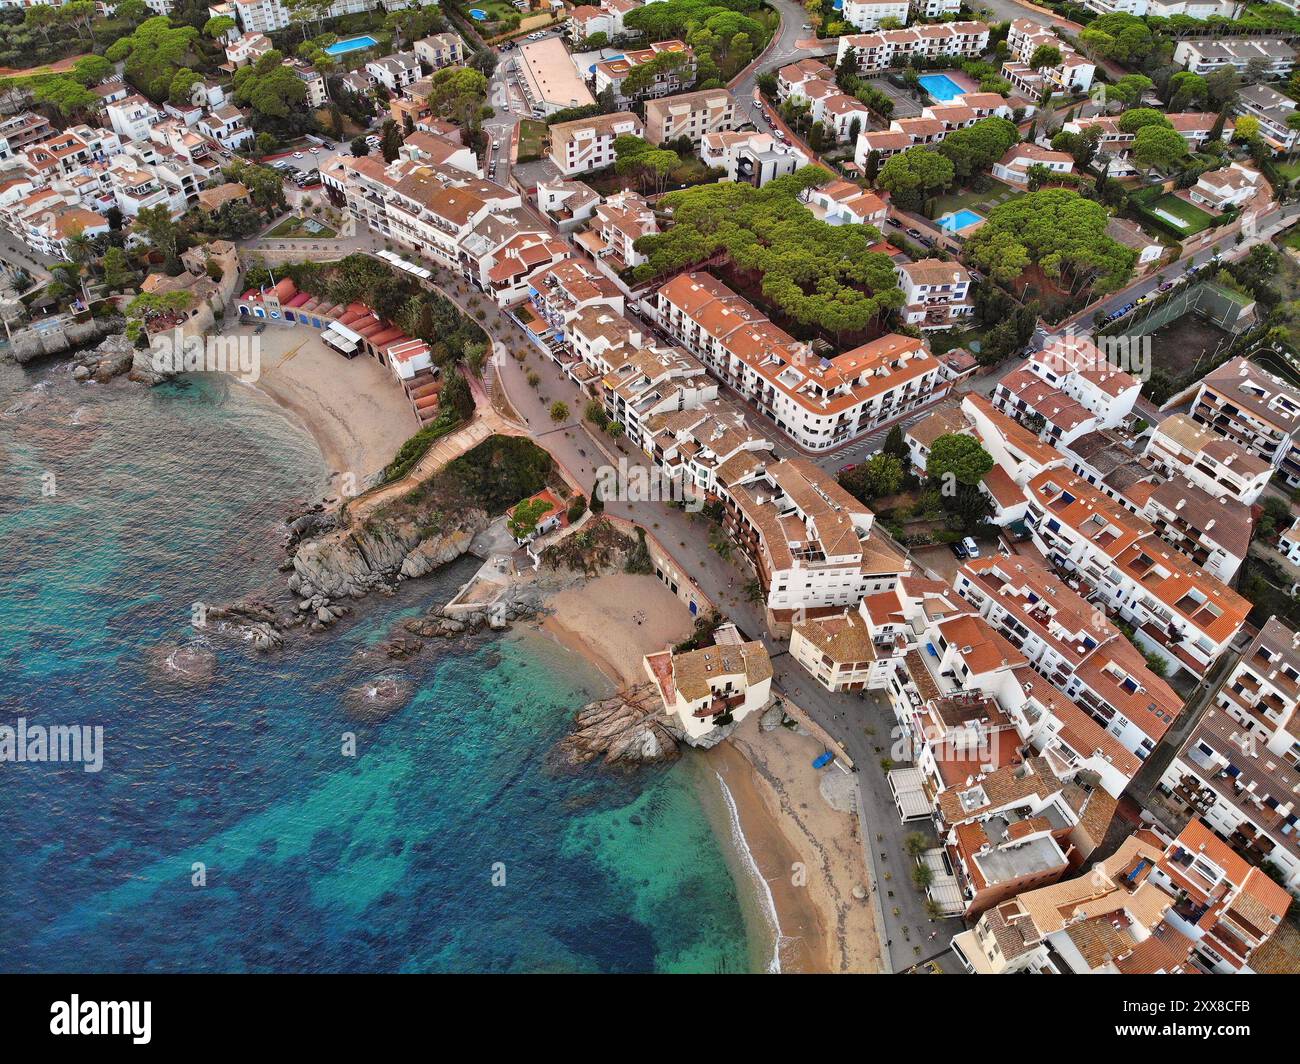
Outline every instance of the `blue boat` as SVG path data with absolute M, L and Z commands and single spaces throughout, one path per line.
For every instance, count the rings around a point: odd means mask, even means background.
M 834 756 L 831 752 L 827 751 L 818 756 L 812 763 L 812 767 L 816 769 L 821 769 L 834 760 Z

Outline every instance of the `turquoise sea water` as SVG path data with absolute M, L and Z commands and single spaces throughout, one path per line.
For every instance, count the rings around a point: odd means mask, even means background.
M 0 928 L 0 971 L 739 971 L 763 966 L 764 946 L 749 943 L 740 899 L 690 765 L 631 776 L 554 771 L 546 756 L 578 704 L 610 690 L 606 679 L 542 636 L 521 634 L 438 647 L 397 666 L 368 651 L 403 619 L 447 598 L 473 568 L 468 561 L 361 608 L 353 621 L 261 658 L 216 641 L 216 671 L 209 685 L 187 689 L 157 678 L 150 650 L 203 638 L 188 626 L 193 601 L 221 602 L 276 579 L 285 504 L 321 483 L 324 471 L 312 441 L 253 393 L 220 380 L 148 390 L 133 385 L 79 386 L 56 364 L 35 372 L 0 366 L 0 720 L 104 726 L 104 768 L 95 774 L 74 765 L 0 764 L 0 816 L 7 827 L 0 890 L 10 905 Z M 414 689 L 410 704 L 383 723 L 364 724 L 350 716 L 344 694 L 382 674 L 404 678 Z M 346 732 L 356 735 L 356 757 L 342 755 Z

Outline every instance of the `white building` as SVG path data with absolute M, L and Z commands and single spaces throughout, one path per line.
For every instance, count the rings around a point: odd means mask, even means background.
M 1282 79 L 1290 73 L 1295 61 L 1295 49 L 1283 39 L 1259 37 L 1235 38 L 1221 38 L 1205 37 L 1183 39 L 1176 45 L 1173 56 L 1174 63 L 1202 76 L 1222 66 L 1231 66 L 1239 73 L 1244 73 L 1253 60 L 1257 66 L 1262 65 L 1269 76 Z
M 1193 202 L 1217 211 L 1243 206 L 1260 191 L 1261 174 L 1253 168 L 1236 161 L 1227 167 L 1201 174 L 1196 184 L 1188 192 Z
M 1162 541 L 1149 521 L 1132 513 L 1077 476 L 1047 469 L 1028 484 L 1029 511 L 1026 520 L 1037 548 L 1057 566 L 1091 589 L 1096 601 L 1134 627 L 1137 643 L 1165 658 L 1171 668 L 1182 668 L 1201 678 L 1236 636 L 1252 607 L 1249 602 Z
M 788 175 L 809 164 L 809 157 L 797 147 L 780 142 L 767 132 L 732 132 L 708 134 L 703 139 L 700 156 L 708 166 L 726 169 L 726 180 L 745 183 L 760 187 L 779 177 Z
M 911 4 L 907 0 L 844 0 L 841 15 L 844 20 L 858 29 L 866 31 L 878 29 L 885 19 L 895 19 L 900 26 L 906 26 L 909 20 Z
M 974 304 L 970 294 L 971 279 L 968 271 L 957 262 L 925 259 L 916 262 L 898 265 L 895 270 L 906 301 L 899 313 L 905 324 L 918 326 L 922 329 L 945 329 L 957 327 L 974 313 Z
M 1145 457 L 1158 471 L 1167 476 L 1181 475 L 1214 497 L 1227 497 L 1245 504 L 1252 504 L 1260 497 L 1274 469 L 1263 459 L 1199 424 L 1189 414 L 1173 414 L 1156 424 L 1147 441 Z
M 712 371 L 807 451 L 828 451 L 945 394 L 949 385 L 939 363 L 921 340 L 897 334 L 887 335 L 831 358 L 823 358 L 766 319 L 757 309 L 707 273 L 694 272 L 677 275 L 654 294 L 646 308 L 663 329 L 704 361 Z
M 655 145 L 686 138 L 698 146 L 707 134 L 731 131 L 735 126 L 735 110 L 733 95 L 726 89 L 700 91 L 646 101 L 645 107 L 645 139 Z
M 772 669 L 768 653 L 761 641 L 743 641 L 735 626 L 727 623 L 714 631 L 714 646 L 682 653 L 667 651 L 644 657 L 644 668 L 659 692 L 665 710 L 685 732 L 688 742 L 697 745 L 719 729 L 742 721 L 752 713 L 764 709 L 770 700 Z
M 550 126 L 550 159 L 564 176 L 571 176 L 612 166 L 616 160 L 614 145 L 617 138 L 623 135 L 642 137 L 645 130 L 640 119 L 632 112 L 616 112 Z
M 391 93 L 397 93 L 420 79 L 423 73 L 419 57 L 412 51 L 395 53 L 391 55 L 367 62 L 365 68 L 377 84 L 381 84 Z
M 990 28 L 983 22 L 970 21 L 930 25 L 842 36 L 839 40 L 835 63 L 837 69 L 849 51 L 853 52 L 858 73 L 864 76 L 885 71 L 897 63 L 916 57 L 922 59 L 940 56 L 953 56 L 976 59 L 988 48 Z

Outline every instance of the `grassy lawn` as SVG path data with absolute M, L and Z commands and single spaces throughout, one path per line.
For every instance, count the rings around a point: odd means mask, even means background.
M 546 147 L 548 129 L 545 122 L 531 119 L 522 119 L 519 123 L 519 136 L 518 161 L 525 162 L 540 158 Z
M 1294 180 L 1300 177 L 1300 159 L 1296 159 L 1284 162 L 1275 161 L 1275 167 L 1280 174 L 1288 180 Z
M 1187 236 L 1213 225 L 1215 220 L 1213 216 L 1171 193 L 1154 200 L 1146 208 L 1176 226 L 1180 226 Z
M 962 190 L 939 197 L 935 200 L 933 218 L 940 218 L 947 214 L 965 209 L 973 211 L 985 217 L 994 207 L 1026 195 L 1024 190 L 1015 189 L 996 181 L 992 190 L 981 193 L 966 190 Z
M 500 21 L 507 15 L 519 13 L 518 9 L 506 0 L 464 0 L 459 6 L 468 19 L 477 24 L 483 25 L 468 15 L 471 9 L 483 11 L 487 15 L 486 24 Z
M 305 219 L 298 216 L 290 216 L 278 223 L 275 227 L 265 234 L 266 237 L 296 237 L 328 239 L 337 236 L 336 231 L 323 223 L 310 219 Z

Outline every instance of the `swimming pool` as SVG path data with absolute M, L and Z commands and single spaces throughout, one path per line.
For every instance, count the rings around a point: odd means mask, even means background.
M 324 49 L 329 55 L 338 55 L 361 49 L 373 47 L 379 42 L 368 34 L 336 42 Z
M 946 230 L 957 232 L 984 220 L 982 215 L 968 209 L 963 209 L 943 216 L 939 221 L 940 227 Z
M 948 76 L 943 74 L 921 75 L 918 80 L 922 88 L 937 101 L 945 102 L 964 94 L 965 90 Z
M 486 21 L 487 17 L 487 13 L 481 9 L 473 8 L 475 9 L 469 9 L 469 14 L 475 21 Z

